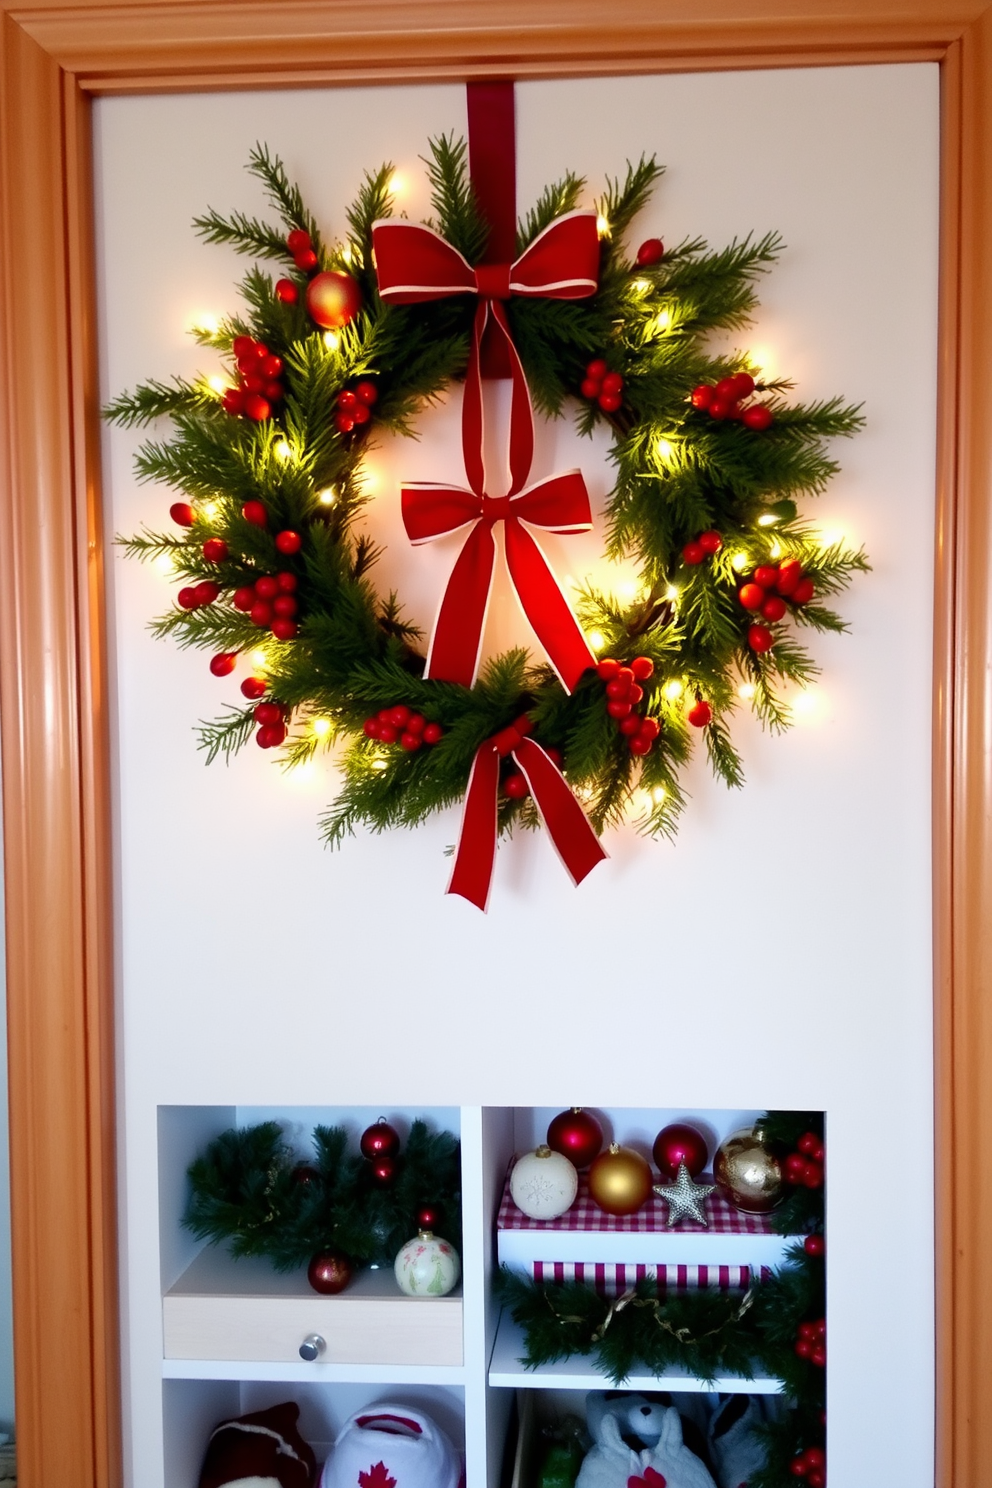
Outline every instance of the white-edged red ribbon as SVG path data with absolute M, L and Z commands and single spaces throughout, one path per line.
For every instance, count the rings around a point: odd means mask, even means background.
M 403 518 L 412 543 L 422 543 L 465 527 L 470 528 L 436 617 L 425 676 L 471 686 L 476 676 L 495 563 L 494 523 L 503 521 L 508 566 L 517 598 L 567 692 L 572 691 L 585 670 L 596 663 L 576 618 L 529 526 L 557 533 L 579 532 L 591 528 L 589 500 L 582 475 L 576 470 L 527 487 L 534 453 L 533 411 L 526 380 L 501 301 L 515 295 L 573 299 L 594 294 L 598 282 L 599 244 L 595 213 L 574 211 L 554 220 L 514 263 L 473 266 L 437 233 L 418 224 L 386 219 L 373 225 L 373 242 L 380 294 L 389 303 L 410 304 L 461 294 L 478 295 L 463 401 L 462 440 L 469 491 L 449 486 L 421 484 L 402 486 Z M 509 491 L 505 497 L 491 498 L 486 489 L 481 354 L 483 338 L 488 328 L 503 338 L 510 366 L 511 394 L 508 447 Z
M 608 856 L 562 774 L 545 750 L 528 736 L 532 726 L 529 718 L 523 714 L 515 723 L 483 742 L 476 753 L 469 779 L 455 861 L 447 893 L 462 896 L 485 912 L 491 887 L 498 837 L 498 802 L 500 761 L 510 755 L 524 776 L 544 826 L 572 882 L 578 885 L 598 863 Z

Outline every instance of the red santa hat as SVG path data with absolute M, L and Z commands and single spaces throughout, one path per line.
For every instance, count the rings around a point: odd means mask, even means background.
M 299 1408 L 293 1401 L 223 1422 L 216 1427 L 209 1440 L 199 1480 L 199 1488 L 312 1488 L 316 1474 L 316 1460 L 312 1449 L 302 1438 L 297 1428 Z

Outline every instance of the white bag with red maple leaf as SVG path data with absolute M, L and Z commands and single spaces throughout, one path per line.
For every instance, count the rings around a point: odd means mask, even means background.
M 319 1488 L 459 1488 L 461 1473 L 459 1458 L 449 1438 L 429 1416 L 403 1405 L 383 1403 L 357 1413 L 345 1423 L 324 1466 Z

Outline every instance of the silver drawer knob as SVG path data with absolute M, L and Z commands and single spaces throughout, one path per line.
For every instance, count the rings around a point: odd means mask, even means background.
M 314 1333 L 306 1337 L 299 1347 L 299 1354 L 302 1359 L 308 1362 L 314 1361 L 324 1352 L 326 1345 L 324 1338 L 318 1334 Z

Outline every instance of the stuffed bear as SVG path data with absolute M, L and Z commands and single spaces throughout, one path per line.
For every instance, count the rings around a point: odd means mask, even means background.
M 594 1391 L 587 1399 L 587 1421 L 594 1445 L 584 1459 L 576 1483 L 576 1488 L 717 1488 L 701 1460 L 684 1444 L 681 1420 L 677 1408 L 649 1402 L 643 1395 L 603 1395 Z
M 199 1488 L 289 1488 L 311 1488 L 316 1475 L 316 1460 L 311 1448 L 300 1435 L 297 1426 L 299 1407 L 292 1401 L 222 1422 L 210 1436 L 199 1480 Z

